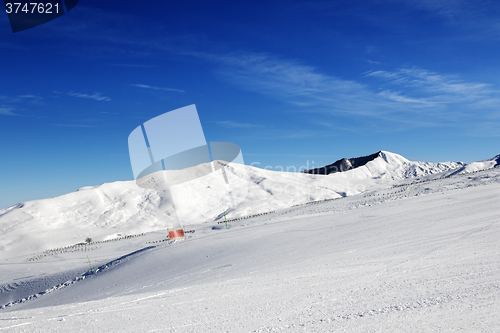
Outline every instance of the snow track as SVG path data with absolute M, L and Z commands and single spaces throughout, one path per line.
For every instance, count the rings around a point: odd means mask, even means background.
M 96 276 L 104 273 L 115 266 L 124 262 L 127 262 L 139 254 L 150 249 L 154 249 L 154 246 L 149 246 L 144 248 L 123 256 L 86 272 L 69 280 L 51 287 L 29 295 L 24 296 L 12 302 L 5 304 L 0 304 L 0 310 L 9 307 L 38 298 L 52 292 L 69 286 L 85 279 Z M 0 291 L 1 299 L 5 299 L 8 294 L 14 291 L 18 294 L 26 294 L 32 292 L 33 290 L 40 289 L 49 281 L 53 282 L 59 280 L 64 280 L 70 273 L 66 273 L 62 275 L 49 276 L 44 278 L 32 280 L 27 282 L 10 284 L 6 286 L 1 286 Z

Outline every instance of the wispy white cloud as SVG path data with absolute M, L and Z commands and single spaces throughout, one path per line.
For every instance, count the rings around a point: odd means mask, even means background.
M 219 55 L 203 53 L 190 53 L 191 56 L 196 56 L 215 63 L 218 67 L 218 73 L 225 79 L 245 89 L 272 96 L 294 106 L 294 110 L 328 115 L 364 118 L 375 118 L 386 123 L 399 123 L 399 127 L 430 127 L 459 125 L 461 120 L 475 118 L 484 118 L 493 112 L 493 105 L 500 104 L 500 92 L 491 84 L 469 82 L 453 75 L 437 73 L 417 68 L 406 68 L 393 71 L 373 71 L 362 74 L 365 78 L 374 77 L 382 81 L 362 84 L 352 80 L 346 80 L 335 76 L 322 73 L 316 68 L 293 60 L 281 59 L 265 54 L 241 54 Z M 492 105 L 490 109 L 484 108 L 485 104 Z
M 131 86 L 147 89 L 157 90 L 166 91 L 179 92 L 183 93 L 186 91 L 182 90 L 173 88 L 160 87 L 148 85 L 142 84 L 132 84 Z
M 369 92 L 363 84 L 319 73 L 314 67 L 302 64 L 296 61 L 276 58 L 266 54 L 243 54 L 221 55 L 202 53 L 189 53 L 190 55 L 197 56 L 216 63 L 219 67 L 218 73 L 224 78 L 245 89 L 269 95 L 286 101 L 294 105 L 315 108 L 322 106 L 332 107 L 338 112 L 351 112 L 363 114 L 367 112 L 360 102 L 370 98 L 376 98 L 376 94 Z
M 2 103 L 0 106 L 0 115 L 17 116 L 35 116 L 33 115 L 28 115 L 23 112 L 32 107 L 38 107 L 43 99 L 43 98 L 37 95 L 29 94 L 23 94 L 25 95 L 8 96 L 4 95 L 0 95 L 0 102 Z M 22 113 L 18 112 L 22 109 Z
M 99 93 L 95 93 L 91 95 L 89 94 L 83 93 L 79 93 L 69 92 L 68 95 L 70 96 L 82 98 L 91 99 L 98 101 L 109 101 L 112 99 L 106 96 L 101 96 L 101 94 Z
M 388 90 L 387 90 L 380 92 L 379 95 L 392 101 L 400 103 L 405 103 L 420 104 L 424 106 L 432 106 L 436 104 L 435 102 L 431 102 L 428 100 L 424 98 L 412 98 L 401 95 L 399 93 Z
M 41 97 L 36 95 L 28 94 L 24 94 L 26 95 L 20 95 L 12 97 L 10 96 L 0 95 L 0 100 L 1 100 L 5 103 L 18 103 L 27 101 L 32 102 L 36 101 L 41 99 Z
M 423 95 L 427 98 L 413 98 L 404 96 L 399 92 L 382 91 L 381 95 L 390 99 L 405 102 L 409 102 L 420 103 L 429 105 L 437 103 L 452 103 L 477 102 L 485 99 L 492 100 L 497 100 L 500 96 L 500 91 L 496 89 L 490 84 L 461 81 L 457 76 L 440 74 L 422 69 L 414 68 L 409 69 L 400 69 L 394 72 L 380 71 L 372 71 L 364 74 L 368 77 L 376 77 L 381 79 L 388 84 L 408 91 L 414 94 Z
M 0 115 L 12 116 L 16 116 L 19 115 L 13 112 L 14 108 L 6 107 L 0 107 Z
M 317 112 L 338 115 L 351 115 L 367 116 L 398 121 L 400 115 L 413 106 L 396 99 L 393 94 L 391 99 L 379 94 L 376 90 L 360 83 L 321 73 L 315 68 L 293 60 L 280 59 L 266 54 L 244 54 L 218 55 L 202 53 L 191 54 L 219 64 L 219 74 L 224 78 L 245 89 L 265 94 L 284 101 L 296 107 L 298 111 Z
M 226 128 L 261 128 L 266 127 L 265 125 L 255 124 L 250 123 L 246 123 L 231 121 L 214 121 L 214 123 Z
M 366 73 L 365 76 L 370 76 L 377 77 L 390 80 L 395 80 L 399 78 L 400 78 L 400 76 L 394 73 L 392 73 L 385 71 L 377 70 L 379 71 L 371 71 Z

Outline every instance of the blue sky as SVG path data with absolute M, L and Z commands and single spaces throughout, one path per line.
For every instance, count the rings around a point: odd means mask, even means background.
M 47 198 L 75 191 L 80 187 L 133 178 L 128 154 L 127 139 L 130 132 L 140 124 L 162 113 L 195 103 L 208 141 L 227 141 L 236 143 L 241 147 L 246 164 L 276 167 L 323 166 L 341 158 L 367 155 L 382 150 L 398 153 L 409 159 L 433 162 L 454 160 L 468 162 L 489 158 L 499 154 L 500 96 L 500 3 L 496 1 L 435 0 L 335 1 L 147 1 L 80 1 L 78 6 L 62 17 L 41 26 L 14 34 L 10 30 L 6 14 L 0 16 L 0 209 L 27 200 Z

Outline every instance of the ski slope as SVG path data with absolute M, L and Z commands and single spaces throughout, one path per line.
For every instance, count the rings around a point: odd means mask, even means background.
M 153 232 L 135 237 L 97 244 L 87 251 L 64 252 L 38 261 L 26 262 L 20 257 L 1 261 L 0 329 L 8 332 L 88 331 L 156 332 L 372 332 L 387 331 L 427 332 L 497 332 L 500 325 L 500 241 L 500 167 L 469 173 L 446 173 L 413 179 L 409 185 L 402 179 L 387 187 L 367 191 L 360 195 L 278 209 L 275 213 L 228 222 L 229 229 L 213 221 L 189 226 L 195 231 L 182 240 L 165 241 L 163 232 Z M 93 260 L 94 275 L 90 271 L 86 255 Z
M 141 188 L 133 181 L 102 184 L 98 186 L 89 186 L 59 197 L 22 203 L 0 211 L 0 257 L 5 259 L 17 255 L 25 255 L 49 249 L 62 247 L 82 242 L 88 237 L 99 241 L 117 238 L 121 235 L 138 234 L 171 227 L 170 215 L 174 213 L 172 202 L 166 199 L 161 192 Z M 397 154 L 382 151 L 377 158 L 360 167 L 327 176 L 265 170 L 236 164 L 230 165 L 226 172 L 231 179 L 245 179 L 248 185 L 248 194 L 243 201 L 234 206 L 225 204 L 227 218 L 235 218 L 282 209 L 312 201 L 341 198 L 391 186 L 395 181 L 437 174 L 463 167 L 463 163 L 450 162 L 440 163 L 412 162 Z M 176 192 L 189 205 L 184 211 L 182 223 L 188 225 L 210 222 L 224 217 L 222 205 L 226 192 L 218 190 L 213 186 L 223 178 L 215 173 L 206 177 L 198 179 Z

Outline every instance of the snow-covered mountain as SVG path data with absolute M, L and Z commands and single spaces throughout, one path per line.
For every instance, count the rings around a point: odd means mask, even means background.
M 434 181 L 412 180 L 412 195 L 398 187 L 373 191 L 359 196 L 278 210 L 276 213 L 230 222 L 228 230 L 214 222 L 190 226 L 196 233 L 189 233 L 186 238 L 167 241 L 162 230 L 114 242 L 98 243 L 0 260 L 0 331 L 16 332 L 89 331 L 243 332 L 400 332 L 429 331 L 496 332 L 500 324 L 500 298 L 498 278 L 500 263 L 498 259 L 500 230 L 499 220 L 500 168 L 492 168 L 486 171 L 443 178 L 442 174 L 423 178 L 435 177 Z
M 500 155 L 498 155 L 493 158 L 481 161 L 475 162 L 470 163 L 456 170 L 454 173 L 469 173 L 488 169 L 499 166 L 500 164 Z
M 169 228 L 174 210 L 173 205 L 162 192 L 139 187 L 134 181 L 117 182 L 82 188 L 76 192 L 50 199 L 31 201 L 0 210 L 0 258 L 6 258 L 15 254 L 19 255 L 56 247 L 69 245 L 81 242 L 87 237 L 97 240 L 103 240 L 125 235 Z M 377 189 L 390 187 L 397 180 L 434 174 L 466 167 L 464 163 L 454 162 L 438 163 L 412 162 L 397 154 L 382 151 L 365 163 L 350 163 L 358 166 L 347 171 L 324 175 L 301 173 L 278 172 L 235 164 L 227 165 L 226 172 L 228 177 L 234 179 L 243 179 L 247 182 L 248 192 L 243 200 L 233 206 L 227 205 L 226 218 L 233 218 L 290 207 L 312 201 L 345 197 Z M 207 222 L 222 218 L 225 192 L 216 190 L 214 184 L 218 175 L 214 174 L 194 180 L 191 186 L 185 186 L 177 190 L 176 195 L 191 205 L 186 208 L 181 222 L 185 225 Z M 493 162 L 480 164 L 474 164 L 474 168 L 492 166 Z M 494 159 L 498 164 L 499 156 Z
M 339 172 L 345 172 L 357 169 L 354 173 L 358 174 L 361 178 L 382 178 L 395 180 L 400 179 L 419 177 L 446 171 L 465 166 L 465 163 L 459 162 L 430 163 L 426 162 L 413 162 L 408 160 L 402 156 L 397 154 L 385 151 L 380 151 L 374 154 L 362 157 L 352 158 L 344 158 L 326 166 L 304 171 L 302 173 L 330 175 Z
M 326 166 L 313 169 L 307 170 L 302 171 L 303 173 L 327 175 L 338 172 L 343 172 L 366 165 L 368 162 L 372 161 L 377 158 L 378 158 L 382 151 L 377 152 L 377 153 L 366 156 L 354 158 L 343 158 L 331 164 Z

